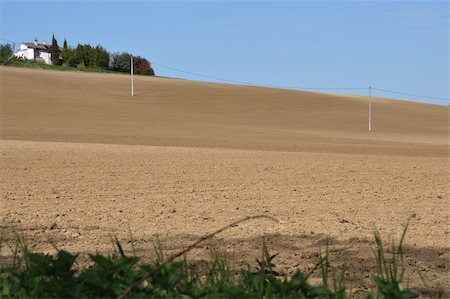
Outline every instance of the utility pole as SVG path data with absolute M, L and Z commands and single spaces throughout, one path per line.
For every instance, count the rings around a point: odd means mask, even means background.
M 368 131 L 371 132 L 372 130 L 372 88 L 373 87 L 369 86 L 369 96 L 368 113 Z
M 134 68 L 133 60 L 133 56 L 131 56 L 131 66 L 130 64 L 131 68 L 130 67 L 131 71 L 131 96 L 134 96 L 134 77 L 133 79 L 134 72 L 133 68 Z

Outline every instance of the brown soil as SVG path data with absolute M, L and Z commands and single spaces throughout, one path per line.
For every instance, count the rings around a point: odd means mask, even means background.
M 406 241 L 406 260 L 410 285 L 424 290 L 419 273 L 435 288 L 448 286 L 449 251 L 448 158 L 448 107 L 374 98 L 374 133 L 367 132 L 367 98 L 157 78 L 136 77 L 136 97 L 129 96 L 129 77 L 122 75 L 48 71 L 1 67 L 0 203 L 0 231 L 3 241 L 1 256 L 5 263 L 12 252 L 8 247 L 14 240 L 14 231 L 22 231 L 35 251 L 54 252 L 47 239 L 51 239 L 61 248 L 77 252 L 112 251 L 110 236 L 116 234 L 129 250 L 130 229 L 139 255 L 149 258 L 154 256 L 152 241 L 158 235 L 165 253 L 170 254 L 182 249 L 202 236 L 238 219 L 252 215 L 271 215 L 280 223 L 260 220 L 245 223 L 221 233 L 190 253 L 188 258 L 200 264 L 209 259 L 211 249 L 227 254 L 236 265 L 252 261 L 259 256 L 263 237 L 272 253 L 280 253 L 275 261 L 280 271 L 288 275 L 297 267 L 303 270 L 310 269 L 317 260 L 319 251 L 329 241 L 332 264 L 342 269 L 345 264 L 356 287 L 372 288 L 370 276 L 374 273 L 373 232 L 377 228 L 387 241 L 400 237 L 404 224 L 411 218 Z

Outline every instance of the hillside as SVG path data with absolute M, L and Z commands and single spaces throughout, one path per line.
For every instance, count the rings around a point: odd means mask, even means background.
M 293 274 L 297 266 L 307 273 L 318 262 L 320 248 L 329 247 L 332 265 L 339 271 L 346 271 L 346 278 L 354 290 L 374 287 L 371 276 L 375 271 L 373 232 L 377 229 L 386 240 L 399 239 L 404 225 L 410 220 L 405 245 L 405 261 L 409 285 L 431 296 L 449 284 L 448 182 L 448 107 L 374 98 L 373 108 L 374 132 L 367 132 L 367 98 L 160 78 L 136 77 L 136 97 L 129 96 L 129 77 L 125 75 L 50 71 L 1 67 L 0 72 L 1 139 L 0 144 L 0 247 L 0 265 L 11 260 L 17 232 L 23 233 L 33 251 L 54 252 L 50 239 L 62 249 L 80 253 L 79 263 L 86 262 L 86 252 L 111 253 L 111 236 L 117 236 L 131 253 L 130 229 L 137 255 L 153 259 L 152 241 L 159 240 L 166 255 L 180 251 L 203 236 L 236 220 L 253 215 L 268 215 L 278 219 L 278 223 L 263 220 L 241 224 L 222 233 L 190 252 L 188 258 L 200 267 L 211 260 L 211 251 L 227 255 L 234 266 L 244 267 L 259 257 L 263 238 L 272 253 L 277 253 L 276 270 L 285 275 Z M 429 284 L 425 288 L 422 278 Z
M 367 133 L 367 98 L 277 89 L 220 84 L 161 78 L 136 77 L 136 97 L 129 96 L 130 85 L 128 76 L 112 74 L 90 74 L 1 67 L 0 71 L 1 81 L 1 139 L 83 142 L 148 145 L 158 145 L 294 151 L 306 151 L 358 153 L 437 154 L 446 155 L 448 107 L 393 100 L 373 99 L 373 120 L 374 132 Z

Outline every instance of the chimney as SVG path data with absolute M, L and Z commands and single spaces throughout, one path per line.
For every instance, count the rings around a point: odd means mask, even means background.
M 36 37 L 34 40 L 34 44 L 37 45 L 38 45 L 38 41 Z
M 43 45 L 46 45 L 46 41 L 43 41 Z

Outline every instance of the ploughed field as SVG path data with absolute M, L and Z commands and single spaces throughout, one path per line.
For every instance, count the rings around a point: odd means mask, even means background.
M 227 255 L 233 264 L 238 267 L 259 257 L 263 239 L 272 253 L 278 253 L 275 262 L 278 271 L 289 276 L 298 266 L 303 270 L 311 269 L 328 242 L 331 264 L 341 269 L 346 265 L 349 280 L 357 287 L 373 287 L 371 277 L 375 270 L 373 232 L 377 229 L 386 240 L 399 239 L 404 225 L 411 218 L 405 242 L 407 272 L 411 286 L 422 288 L 420 273 L 432 287 L 449 286 L 448 115 L 448 107 L 373 98 L 373 132 L 367 132 L 367 98 L 159 78 L 135 77 L 136 97 L 129 96 L 129 77 L 122 75 L 33 70 L 0 67 L 0 130 L 0 205 L 1 263 L 7 263 L 13 253 L 8 245 L 14 244 L 17 232 L 24 235 L 31 249 L 54 253 L 50 240 L 61 248 L 76 252 L 112 252 L 111 236 L 116 235 L 130 252 L 132 238 L 138 255 L 150 258 L 155 256 L 151 243 L 158 239 L 167 256 L 184 248 L 204 235 L 243 217 L 255 215 L 267 215 L 278 219 L 278 223 L 262 219 L 246 222 L 219 234 L 187 255 L 200 267 L 211 258 L 211 250 Z

